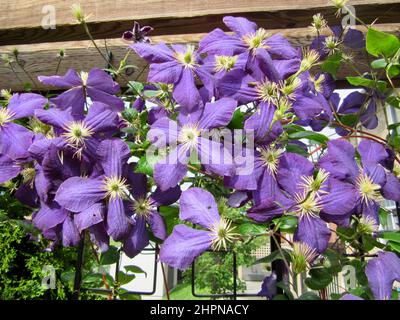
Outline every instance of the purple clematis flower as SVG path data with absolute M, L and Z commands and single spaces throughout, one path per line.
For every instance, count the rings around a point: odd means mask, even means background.
M 106 201 L 107 209 L 106 229 L 108 234 L 116 240 L 123 240 L 129 233 L 133 222 L 130 217 L 130 208 L 127 199 L 132 190 L 131 184 L 137 178 L 131 167 L 127 163 L 130 154 L 130 150 L 126 143 L 119 139 L 108 139 L 101 142 L 98 148 L 97 154 L 104 173 L 101 175 L 94 173 L 89 177 L 73 177 L 68 179 L 60 185 L 55 197 L 55 201 L 67 210 L 78 213 L 87 210 L 96 204 Z
M 100 136 L 117 130 L 119 122 L 119 118 L 117 113 L 109 109 L 107 105 L 99 102 L 94 102 L 89 109 L 88 114 L 83 118 L 74 116 L 71 108 L 64 110 L 53 108 L 46 110 L 39 110 L 34 114 L 38 119 L 47 124 L 52 125 L 54 129 L 63 139 L 65 144 L 80 156 L 83 151 L 89 151 L 85 154 L 95 154 L 100 140 Z
M 190 156 L 197 152 L 201 164 L 210 172 L 223 176 L 229 176 L 233 174 L 234 167 L 230 151 L 223 147 L 221 143 L 202 136 L 202 133 L 209 134 L 208 130 L 215 129 L 227 125 L 231 119 L 237 104 L 233 99 L 224 98 L 212 103 L 207 103 L 201 113 L 191 114 L 186 117 L 181 117 L 178 124 L 167 118 L 160 119 L 152 125 L 148 137 L 151 142 L 159 147 L 164 147 L 169 144 L 171 150 L 165 159 L 161 160 L 155 165 L 154 172 L 154 179 L 158 186 L 163 191 L 176 186 L 183 178 L 187 173 Z
M 321 158 L 319 162 L 319 167 L 325 169 L 332 176 L 337 179 L 350 183 L 353 187 L 348 191 L 355 195 L 356 213 L 361 214 L 366 217 L 379 224 L 379 218 L 378 214 L 379 206 L 379 202 L 383 199 L 382 195 L 391 200 L 398 201 L 400 198 L 400 184 L 398 179 L 392 174 L 386 171 L 379 162 L 383 161 L 388 156 L 383 146 L 375 142 L 368 140 L 364 140 L 359 144 L 358 151 L 361 156 L 361 166 L 356 163 L 355 156 L 355 149 L 349 142 L 342 140 L 333 140 L 328 143 L 328 153 Z
M 34 137 L 33 133 L 24 127 L 13 122 L 15 120 L 30 117 L 34 115 L 35 110 L 43 108 L 48 102 L 48 100 L 39 94 L 26 93 L 24 94 L 15 94 L 11 97 L 7 108 L 0 108 L 0 153 L 8 156 L 13 159 L 21 159 L 29 157 L 28 151 L 27 151 Z
M 148 76 L 148 81 L 153 82 L 160 82 L 170 84 L 174 84 L 173 97 L 187 112 L 191 112 L 195 107 L 202 103 L 201 97 L 195 83 L 195 77 L 198 76 L 206 87 L 212 92 L 214 89 L 214 83 L 211 76 L 205 69 L 201 67 L 202 62 L 199 56 L 195 51 L 194 46 L 172 45 L 172 49 L 165 44 L 152 45 L 143 43 L 131 44 L 131 48 L 141 57 L 151 64 Z
M 122 37 L 124 40 L 133 42 L 138 43 L 150 43 L 150 40 L 148 36 L 147 36 L 150 32 L 154 30 L 152 27 L 148 26 L 141 27 L 139 23 L 136 21 L 134 21 L 134 25 L 132 31 L 128 31 L 124 32 Z
M 277 295 L 277 276 L 275 272 L 271 272 L 273 273 L 270 276 L 266 276 L 263 280 L 263 282 L 261 286 L 261 290 L 259 291 L 257 295 L 266 297 L 271 300 L 272 299 Z
M 256 221 L 264 222 L 286 213 L 295 214 L 298 218 L 298 226 L 294 236 L 294 240 L 307 244 L 311 249 L 315 249 L 318 254 L 326 250 L 331 233 L 325 221 L 331 222 L 348 217 L 354 208 L 355 198 L 351 191 L 351 185 L 340 181 L 329 176 L 326 171 L 321 170 L 315 175 L 313 164 L 305 158 L 297 154 L 291 153 L 284 153 L 277 158 L 279 164 L 275 163 L 277 169 L 275 174 L 265 171 L 257 190 L 253 192 L 254 206 L 248 210 L 248 216 Z
M 382 251 L 378 253 L 378 257 L 371 259 L 368 263 L 365 269 L 366 274 L 368 279 L 369 285 L 376 300 L 390 300 L 392 293 L 392 289 L 394 281 L 400 281 L 400 259 L 395 253 L 391 252 L 386 252 Z
M 135 189 L 134 189 L 132 209 L 133 213 L 134 224 L 129 234 L 123 242 L 123 250 L 126 255 L 132 258 L 142 251 L 149 243 L 149 236 L 146 228 L 146 224 L 149 225 L 155 237 L 164 241 L 167 236 L 167 233 L 164 221 L 157 209 L 162 205 L 170 205 L 180 199 L 181 191 L 178 186 L 163 192 L 158 189 L 149 195 L 147 192 L 147 179 L 145 175 L 138 175 L 135 181 Z
M 84 112 L 84 108 L 87 103 L 88 96 L 93 101 L 101 102 L 107 105 L 114 111 L 122 111 L 124 108 L 124 104 L 122 100 L 114 95 L 120 90 L 119 84 L 115 83 L 109 74 L 99 69 L 93 69 L 88 73 L 82 71 L 79 75 L 74 69 L 69 69 L 64 76 L 38 76 L 39 81 L 46 85 L 50 85 L 58 88 L 69 89 L 51 100 L 54 104 L 61 109 L 65 110 L 71 107 L 72 109 L 72 114 L 77 117 L 81 117 Z
M 211 193 L 200 188 L 190 188 L 182 193 L 180 200 L 180 212 L 179 216 L 181 220 L 193 223 L 205 229 L 205 230 L 194 229 L 182 224 L 175 226 L 172 233 L 164 242 L 160 251 L 160 261 L 174 268 L 185 269 L 200 255 L 209 249 L 218 250 L 222 248 L 226 249 L 227 244 L 235 239 L 236 235 L 230 222 L 219 216 L 217 205 L 214 198 Z
M 264 28 L 257 28 L 256 24 L 242 17 L 235 17 L 227 16 L 222 19 L 225 25 L 234 32 L 234 35 L 228 35 L 220 29 L 216 29 L 211 32 L 200 41 L 199 48 L 199 52 L 217 56 L 217 58 L 223 56 L 237 56 L 246 61 L 246 68 L 258 73 L 262 72 L 266 73 L 271 81 L 276 81 L 280 80 L 274 64 L 273 59 L 286 60 L 298 58 L 298 53 L 285 38 L 278 34 L 271 36 Z

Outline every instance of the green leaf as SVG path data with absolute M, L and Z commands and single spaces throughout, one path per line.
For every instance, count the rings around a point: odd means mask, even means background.
M 285 293 L 289 300 L 294 300 L 294 297 L 287 283 L 286 283 L 282 281 L 277 283 L 277 287 L 281 288 L 282 290 L 283 288 L 284 293 Z
M 386 67 L 387 65 L 387 63 L 385 59 L 378 59 L 371 62 L 371 67 L 374 69 L 382 69 Z
M 110 246 L 108 251 L 105 252 L 101 254 L 100 259 L 100 264 L 103 265 L 109 265 L 117 263 L 120 257 L 120 255 L 117 247 L 113 246 Z
M 230 122 L 227 127 L 230 129 L 243 129 L 244 125 L 244 115 L 239 108 L 234 113 Z
M 383 92 L 385 91 L 387 87 L 387 83 L 385 81 L 379 80 L 377 81 L 370 79 L 362 77 L 346 77 L 347 81 L 351 84 L 355 86 L 360 86 L 365 87 L 378 89 L 379 91 Z
M 391 241 L 387 241 L 389 242 L 387 243 L 392 251 L 394 251 L 400 253 L 400 243 Z
M 303 149 L 303 148 L 298 145 L 294 144 L 287 144 L 286 149 L 287 152 L 296 153 L 307 157 L 308 156 L 308 152 Z
M 299 131 L 301 132 L 297 132 L 290 134 L 289 135 L 289 139 L 296 140 L 302 139 L 306 139 L 317 142 L 321 144 L 326 144 L 329 140 L 329 138 L 322 134 L 311 131 Z
M 395 54 L 400 47 L 400 43 L 399 39 L 395 36 L 391 34 L 387 33 L 371 28 L 369 28 L 366 37 L 366 46 L 367 52 L 374 56 L 379 57 L 377 56 L 391 57 Z
M 283 126 L 284 131 L 288 133 L 289 134 L 301 131 L 305 131 L 304 127 L 294 124 L 287 124 Z
M 119 271 L 118 274 L 118 282 L 122 285 L 124 285 L 130 282 L 136 278 L 136 275 L 132 274 L 128 274 L 121 271 Z
M 333 279 L 332 276 L 328 270 L 324 268 L 313 268 L 315 269 L 311 269 L 309 273 L 310 277 L 308 277 L 305 281 L 305 283 L 310 289 L 315 290 L 320 290 L 326 287 L 331 283 Z
M 131 293 L 126 290 L 122 289 L 120 289 L 118 295 L 121 300 L 141 300 L 141 296 L 137 294 Z
M 379 238 L 386 239 L 384 240 L 389 240 L 393 242 L 400 243 L 400 232 L 382 232 L 379 236 Z
M 245 222 L 238 226 L 237 230 L 240 234 L 247 235 L 259 234 L 260 233 L 266 232 L 266 227 L 264 226 L 249 222 Z
M 179 208 L 176 206 L 160 206 L 159 208 L 159 212 L 160 214 L 164 219 L 166 225 L 167 233 L 168 235 L 172 233 L 174 226 L 180 223 L 179 216 Z
M 103 275 L 100 273 L 92 273 L 94 274 L 89 274 L 85 276 L 84 276 L 82 280 L 83 284 L 89 285 L 93 287 L 101 287 L 102 283 L 103 283 L 102 278 L 103 280 Z
M 389 96 L 386 100 L 386 102 L 392 106 L 393 107 L 400 109 L 400 97 L 398 96 Z
M 321 300 L 320 298 L 316 293 L 309 291 L 310 292 L 306 292 L 301 295 L 298 299 L 301 300 Z
M 160 91 L 158 90 L 145 90 L 143 93 L 145 97 L 150 98 L 152 98 L 157 97 L 160 93 Z
M 129 81 L 129 87 L 133 89 L 135 92 L 136 93 L 141 93 L 143 91 L 144 87 L 143 83 L 138 82 L 134 81 Z
M 284 232 L 293 232 L 296 228 L 298 223 L 298 219 L 294 216 L 289 215 L 285 215 L 279 218 L 275 219 L 274 220 L 275 224 L 279 225 L 280 230 Z
M 335 53 L 337 54 L 330 55 L 324 62 L 321 66 L 322 71 L 326 72 L 330 74 L 335 78 L 340 67 L 342 57 L 340 53 Z
M 136 167 L 135 172 L 140 173 L 142 173 L 151 176 L 153 175 L 153 171 L 155 164 L 163 157 L 160 155 L 150 155 L 152 156 L 143 155 L 138 162 Z
M 124 266 L 124 267 L 127 272 L 138 273 L 144 273 L 147 277 L 147 273 L 144 270 L 137 266 L 133 265 L 127 265 L 129 266 Z

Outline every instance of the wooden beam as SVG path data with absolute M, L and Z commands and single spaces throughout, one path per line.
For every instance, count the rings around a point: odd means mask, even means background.
M 105 62 L 90 42 L 86 41 L 59 42 L 29 45 L 7 46 L 0 46 L 0 56 L 3 54 L 10 54 L 15 47 L 19 52 L 19 58 L 23 65 L 24 70 L 14 63 L 13 66 L 15 75 L 9 67 L 0 64 L 0 89 L 7 88 L 15 91 L 19 91 L 23 89 L 23 83 L 30 80 L 25 71 L 29 73 L 31 77 L 36 79 L 38 75 L 54 75 L 56 71 L 58 63 L 57 54 L 61 48 L 66 49 L 66 56 L 60 64 L 58 74 L 63 74 L 70 68 L 87 71 L 94 67 L 101 68 L 106 68 Z M 279 33 L 288 38 L 291 43 L 296 46 L 306 46 L 310 44 L 314 38 L 311 34 L 308 28 L 297 28 L 295 29 L 279 29 L 269 30 L 273 33 Z M 146 62 L 133 53 L 130 53 L 128 60 L 128 64 L 136 65 L 136 69 L 130 70 L 135 72 L 124 75 L 130 80 L 146 81 L 147 75 Z M 151 38 L 154 43 L 164 42 L 169 43 L 197 43 L 205 34 L 190 34 L 167 36 L 155 36 Z M 112 52 L 114 64 L 117 64 L 124 56 L 127 50 L 128 44 L 121 39 L 112 39 L 107 41 L 108 50 Z M 383 24 L 374 26 L 380 30 L 390 32 L 400 36 L 400 24 Z M 365 52 L 359 52 L 354 59 L 363 72 L 367 70 L 365 66 L 368 64 Z M 350 69 L 343 68 L 338 75 L 339 79 L 344 79 L 347 76 L 355 73 Z M 49 90 L 50 88 L 37 83 L 35 90 Z M 105 52 L 104 43 L 103 39 L 97 41 L 100 48 Z M 123 86 L 126 84 L 119 78 L 119 83 Z M 343 87 L 347 85 L 344 80 L 340 85 Z M 357 28 L 363 31 L 363 26 Z
M 322 12 L 330 23 L 339 23 L 334 14 L 336 10 L 330 5 L 328 0 L 287 0 L 283 1 L 267 0 L 194 0 L 190 1 L 174 0 L 86 0 L 82 6 L 87 14 L 91 13 L 88 23 L 94 38 L 99 39 L 120 37 L 124 31 L 131 29 L 133 20 L 137 20 L 143 25 L 152 25 L 155 29 L 153 35 L 165 35 L 207 32 L 217 27 L 224 27 L 222 23 L 222 17 L 228 14 L 246 16 L 267 29 L 276 28 L 297 28 L 309 25 L 312 14 Z M 0 45 L 83 40 L 88 39 L 82 27 L 74 21 L 70 8 L 77 0 L 54 0 L 50 3 L 46 0 L 2 0 L 2 7 L 0 13 Z M 348 4 L 355 5 L 356 15 L 368 23 L 372 23 L 377 17 L 379 23 L 393 23 L 398 22 L 398 12 L 400 12 L 400 0 L 353 0 Z M 56 29 L 43 29 L 42 22 L 49 4 L 55 8 Z

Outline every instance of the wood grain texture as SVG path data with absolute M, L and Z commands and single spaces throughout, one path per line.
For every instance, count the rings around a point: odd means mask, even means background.
M 193 0 L 189 1 L 175 0 L 88 0 L 83 3 L 84 12 L 92 14 L 88 21 L 91 31 L 95 39 L 118 38 L 125 31 L 131 29 L 133 20 L 137 20 L 143 25 L 151 25 L 155 28 L 154 35 L 165 35 L 207 32 L 217 27 L 224 27 L 222 23 L 222 17 L 229 14 L 245 16 L 266 28 L 297 28 L 309 25 L 312 14 L 319 12 L 323 13 L 329 22 L 338 22 L 334 16 L 335 10 L 330 4 L 328 0 L 277 1 L 269 0 Z M 73 0 L 54 0 L 50 3 L 46 0 L 2 0 L 2 7 L 0 13 L 0 45 L 85 40 L 86 35 L 82 27 L 74 21 L 70 7 L 77 1 Z M 399 21 L 400 1 L 378 0 L 353 0 L 350 4 L 355 6 L 357 16 L 369 23 L 378 18 L 378 23 L 393 23 Z M 44 15 L 41 9 L 46 5 L 53 5 L 56 10 L 56 29 L 43 29 L 41 25 Z
M 87 71 L 94 67 L 101 68 L 106 68 L 106 63 L 88 40 L 80 41 L 59 42 L 12 46 L 0 46 L 0 56 L 3 54 L 11 54 L 13 48 L 17 48 L 19 52 L 19 59 L 24 63 L 24 68 L 35 79 L 40 75 L 54 75 L 57 67 L 58 61 L 57 54 L 61 48 L 66 49 L 66 56 L 60 64 L 59 74 L 63 74 L 70 68 Z M 10 68 L 0 64 L 0 89 L 6 88 L 16 91 L 22 90 L 24 82 L 30 81 L 28 77 L 22 69 L 17 65 L 13 64 L 18 78 L 12 73 Z M 308 28 L 298 28 L 294 29 L 279 29 L 269 30 L 273 33 L 279 33 L 288 38 L 291 43 L 296 46 L 307 46 L 312 42 L 313 38 Z M 163 36 L 155 36 L 151 38 L 154 43 L 164 42 L 169 43 L 197 43 L 204 35 L 202 32 L 195 34 L 190 34 Z M 128 59 L 128 64 L 132 64 L 137 67 L 132 74 L 125 76 L 130 80 L 134 80 L 145 81 L 147 77 L 146 62 L 133 53 L 131 53 Z M 112 52 L 113 58 L 113 63 L 116 64 L 124 57 L 129 44 L 121 39 L 112 39 L 107 41 L 107 47 Z M 400 36 L 400 24 L 382 24 L 374 26 L 380 30 L 390 32 Z M 356 55 L 355 60 L 362 71 L 366 71 L 367 60 L 365 52 L 360 52 Z M 343 80 L 346 76 L 355 74 L 350 68 L 345 68 L 340 71 L 338 78 Z M 37 84 L 36 90 L 47 90 L 52 88 Z M 97 43 L 104 53 L 104 40 L 98 40 Z M 341 87 L 346 87 L 346 80 L 339 83 Z M 121 85 L 125 85 L 124 81 L 118 79 Z M 363 26 L 357 28 L 363 31 Z M 327 30 L 326 34 L 330 34 Z M 19 77 L 22 81 L 18 80 Z

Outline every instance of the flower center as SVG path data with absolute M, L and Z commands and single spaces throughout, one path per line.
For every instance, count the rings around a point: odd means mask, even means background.
M 314 86 L 316 92 L 321 93 L 322 93 L 323 89 L 323 87 L 322 86 L 325 81 L 325 75 L 321 74 L 318 78 L 310 77 L 310 80 L 313 82 Z
M 317 217 L 319 213 L 322 209 L 322 205 L 319 198 L 318 199 L 314 193 L 306 194 L 308 193 L 305 193 L 301 194 L 297 194 L 293 197 L 296 203 L 295 210 L 297 214 L 301 217 Z
M 104 181 L 104 189 L 106 192 L 106 198 L 111 199 L 117 199 L 115 198 L 125 199 L 127 196 L 128 191 L 128 187 L 126 179 L 121 177 L 115 176 L 111 176 L 113 177 L 105 177 Z
M 1 108 L 0 111 L 0 127 L 5 125 L 7 123 L 12 121 L 13 116 L 11 112 L 5 108 Z
M 93 135 L 93 131 L 85 122 L 81 121 L 74 121 L 69 123 L 65 130 L 67 131 L 62 135 L 66 138 L 68 144 L 69 144 L 76 147 L 80 147 L 84 145 L 85 139 Z
M 80 77 L 82 81 L 83 86 L 86 86 L 87 84 L 87 82 L 89 74 L 87 72 L 81 71 L 80 73 Z
M 316 257 L 317 255 L 316 250 L 312 248 L 308 245 L 306 243 L 300 242 L 295 242 L 293 245 L 293 250 L 291 254 L 293 266 L 293 271 L 298 274 L 303 272 L 307 270 L 310 266 L 312 262 Z
M 152 206 L 151 205 L 148 199 L 144 198 L 145 199 L 139 199 L 134 201 L 133 204 L 133 210 L 137 215 L 146 217 L 146 218 L 150 215 Z
M 356 181 L 356 185 L 360 195 L 361 195 L 361 200 L 366 204 L 368 204 L 372 202 L 377 202 L 383 199 L 379 191 L 381 188 L 381 186 L 377 184 L 373 183 L 369 176 L 363 173 L 362 173 L 357 177 Z
M 187 68 L 193 68 L 196 64 L 196 57 L 194 53 L 195 47 L 192 45 L 187 45 L 187 48 L 185 52 L 184 53 L 180 52 L 176 52 L 175 54 L 175 58 Z
M 227 71 L 228 72 L 233 69 L 236 63 L 238 57 L 236 56 L 220 56 L 216 55 L 215 58 L 215 66 L 214 70 L 217 72 L 223 71 Z
M 263 42 L 269 37 L 269 33 L 263 28 L 259 28 L 255 33 L 251 33 L 243 37 L 243 40 L 250 50 L 258 48 L 262 48 L 266 49 L 269 47 Z
M 324 190 L 320 190 L 323 185 L 328 178 L 330 174 L 323 169 L 320 169 L 317 174 L 316 177 L 310 176 L 303 176 L 301 177 L 301 181 L 299 186 L 303 188 L 306 192 L 313 192 L 318 193 L 316 192 L 322 193 L 326 193 L 328 192 Z
M 276 83 L 266 80 L 262 82 L 261 82 L 256 86 L 256 90 L 258 94 L 258 98 L 262 101 L 271 103 L 272 102 L 278 99 L 278 88 Z
M 317 62 L 318 62 L 320 57 L 317 51 L 313 50 L 307 50 L 306 48 L 303 52 L 303 58 L 302 58 L 299 71 L 302 72 L 308 71 L 309 70 L 314 66 L 315 66 Z
M 25 168 L 24 168 L 21 173 L 23 179 L 23 183 L 28 184 L 32 187 L 33 187 L 34 179 L 35 181 L 36 172 L 35 168 L 29 167 Z
M 261 156 L 261 158 L 264 162 L 263 166 L 265 166 L 271 174 L 275 174 L 277 171 L 280 156 L 282 155 L 284 151 L 283 149 L 269 148 L 261 148 L 260 152 Z
M 238 234 L 233 232 L 234 231 L 236 227 L 232 227 L 231 225 L 231 221 L 222 218 L 210 228 L 212 240 L 212 249 L 216 251 L 220 250 L 222 248 L 227 249 L 227 244 L 232 242 L 237 238 Z
M 200 132 L 197 127 L 197 125 L 187 125 L 183 126 L 180 132 L 178 137 L 178 141 L 182 144 L 183 144 L 186 150 L 193 149 L 197 146 L 198 142 L 198 137 L 200 136 Z
M 290 81 L 281 82 L 280 85 L 280 90 L 283 95 L 291 99 L 293 99 L 296 97 L 295 92 L 301 85 L 301 80 L 297 77 Z

